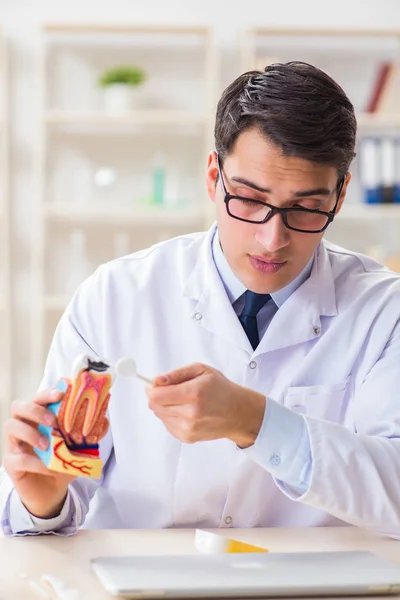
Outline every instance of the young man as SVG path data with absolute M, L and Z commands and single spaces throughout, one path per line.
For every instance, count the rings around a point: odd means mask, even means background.
M 216 206 L 217 224 L 208 232 L 183 236 L 102 266 L 80 287 L 57 328 L 47 362 L 42 388 L 51 388 L 59 378 L 68 375 L 76 355 L 84 353 L 116 360 L 124 355 L 135 358 L 139 372 L 156 379 L 146 390 L 141 380 L 117 379 L 109 408 L 109 430 L 100 448 L 105 465 L 102 481 L 69 477 L 48 471 L 31 450 L 42 442 L 36 425 L 52 419 L 45 406 L 56 398 L 50 390 L 40 392 L 32 402 L 14 403 L 6 429 L 8 443 L 0 489 L 3 532 L 9 535 L 54 531 L 69 535 L 79 528 L 312 526 L 352 524 L 392 536 L 400 536 L 400 368 L 400 277 L 366 257 L 333 246 L 322 239 L 326 228 L 341 208 L 350 179 L 349 167 L 354 155 L 356 124 L 352 105 L 341 88 L 327 75 L 308 64 L 293 62 L 242 75 L 226 89 L 218 105 L 215 130 L 216 151 L 208 155 L 207 192 Z

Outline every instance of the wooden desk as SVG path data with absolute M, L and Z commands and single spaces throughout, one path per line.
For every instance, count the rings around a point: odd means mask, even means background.
M 63 579 L 72 587 L 78 588 L 82 593 L 82 600 L 109 600 L 110 596 L 103 591 L 90 568 L 89 559 L 99 555 L 160 554 L 194 553 L 194 530 L 82 530 L 75 536 L 64 538 L 44 535 L 19 538 L 8 538 L 0 537 L 0 600 L 25 600 L 38 598 L 29 588 L 27 582 L 20 577 L 21 572 L 35 579 L 44 573 L 51 573 Z M 251 543 L 263 545 L 273 552 L 291 551 L 368 550 L 400 564 L 400 542 L 376 536 L 353 527 L 338 528 L 303 528 L 289 529 L 283 528 L 235 530 L 230 529 L 218 530 L 221 534 L 230 536 Z

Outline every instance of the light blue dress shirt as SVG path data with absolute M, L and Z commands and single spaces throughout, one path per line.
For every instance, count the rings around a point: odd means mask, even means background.
M 312 467 L 312 461 L 310 441 L 305 421 L 302 416 L 268 398 L 262 426 L 256 444 L 260 448 L 262 456 L 271 456 L 270 471 L 276 479 L 280 480 L 280 484 L 301 496 L 308 490 Z M 245 287 L 235 275 L 231 269 L 222 251 L 217 229 L 212 244 L 213 257 L 216 267 L 235 312 L 239 316 L 243 310 Z M 267 302 L 257 315 L 257 321 L 260 341 L 277 311 L 290 296 L 297 289 L 307 280 L 311 273 L 314 257 L 312 257 L 304 269 L 293 281 L 283 288 L 271 294 L 273 301 Z M 251 449 L 244 450 L 251 454 Z

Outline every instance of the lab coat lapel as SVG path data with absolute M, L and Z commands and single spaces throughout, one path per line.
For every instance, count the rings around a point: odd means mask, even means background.
M 317 339 L 322 334 L 321 316 L 337 316 L 334 276 L 325 245 L 323 241 L 318 248 L 310 276 L 287 300 L 279 309 L 272 320 L 257 349 L 255 354 L 261 354 Z
M 199 326 L 222 338 L 228 343 L 252 353 L 252 347 L 241 325 L 228 297 L 215 265 L 212 254 L 212 239 L 214 232 L 213 227 L 205 237 L 196 265 L 183 290 L 183 296 L 189 298 L 194 302 L 193 317 L 198 319 Z
M 255 355 L 284 348 L 318 338 L 321 334 L 321 316 L 335 316 L 337 313 L 334 276 L 324 241 L 318 247 L 310 277 L 297 289 L 279 309 L 274 317 L 255 352 Z M 212 228 L 206 236 L 202 245 L 197 262 L 183 290 L 183 295 L 195 302 L 192 316 L 199 315 L 199 325 L 227 342 L 253 354 L 252 348 L 227 295 L 214 263 L 211 247 L 214 228 Z

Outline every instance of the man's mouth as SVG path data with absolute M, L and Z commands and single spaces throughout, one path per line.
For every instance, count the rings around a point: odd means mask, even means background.
M 250 262 L 253 268 L 257 271 L 263 273 L 272 274 L 276 273 L 283 268 L 287 261 L 279 259 L 271 259 L 263 257 L 259 255 L 249 255 Z

